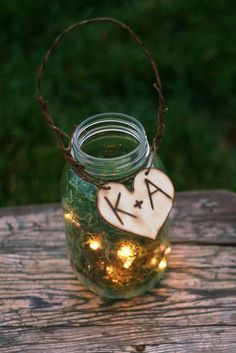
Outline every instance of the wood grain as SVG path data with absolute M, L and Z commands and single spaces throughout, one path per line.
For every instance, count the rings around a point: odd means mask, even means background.
M 45 205 L 0 209 L 0 353 L 21 352 L 72 352 L 116 353 L 121 352 L 178 352 L 203 352 L 236 352 L 236 194 L 224 191 L 178 193 L 172 217 L 171 239 L 172 245 L 169 268 L 159 286 L 142 296 L 128 300 L 115 301 L 102 299 L 85 289 L 75 278 L 67 259 L 61 209 L 59 205 Z

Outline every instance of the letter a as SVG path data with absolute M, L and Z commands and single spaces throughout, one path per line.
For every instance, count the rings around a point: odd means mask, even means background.
M 149 179 L 145 178 L 145 181 L 149 197 L 151 208 L 154 209 L 153 201 L 152 196 L 154 194 L 159 191 L 163 193 L 164 195 L 170 199 L 172 198 L 160 188 L 151 181 Z M 154 191 L 151 192 L 150 187 L 150 185 L 155 188 Z

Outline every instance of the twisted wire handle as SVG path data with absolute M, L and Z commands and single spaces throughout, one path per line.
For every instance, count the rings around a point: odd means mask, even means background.
M 99 187 L 102 187 L 102 183 L 96 181 L 86 172 L 85 167 L 78 163 L 78 162 L 71 154 L 71 137 L 61 130 L 55 123 L 48 109 L 48 104 L 42 94 L 42 83 L 44 71 L 47 65 L 50 56 L 66 35 L 66 34 L 75 29 L 82 26 L 97 22 L 110 22 L 118 25 L 129 33 L 131 37 L 138 45 L 148 59 L 154 72 L 155 82 L 153 85 L 158 94 L 159 100 L 159 105 L 156 117 L 157 123 L 157 131 L 151 145 L 152 157 L 159 148 L 164 132 L 165 125 L 164 122 L 164 115 L 165 111 L 164 100 L 160 78 L 156 63 L 149 51 L 144 46 L 141 40 L 131 28 L 124 23 L 113 18 L 99 17 L 81 21 L 76 23 L 65 29 L 62 33 L 57 36 L 52 45 L 47 52 L 39 69 L 37 79 L 37 97 L 43 114 L 49 126 L 54 132 L 56 135 L 59 147 L 66 161 L 68 161 L 75 173 L 85 180 L 90 182 Z M 67 139 L 67 145 L 65 145 L 65 139 Z

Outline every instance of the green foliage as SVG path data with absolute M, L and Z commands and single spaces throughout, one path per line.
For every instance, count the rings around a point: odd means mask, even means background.
M 56 146 L 54 136 L 43 120 L 35 97 L 35 79 L 37 70 L 44 54 L 57 34 L 67 26 L 82 19 L 100 16 L 111 16 L 126 22 L 138 33 L 157 61 L 163 83 L 168 111 L 166 115 L 166 133 L 160 150 L 160 154 L 178 190 L 220 188 L 236 190 L 235 155 L 236 67 L 235 63 L 236 3 L 229 0 L 204 1 L 200 0 L 169 0 L 87 1 L 45 1 L 36 2 L 12 0 L 0 3 L 0 39 L 1 53 L 0 110 L 1 122 L 0 137 L 2 149 L 0 160 L 0 206 L 59 201 L 59 181 L 64 162 Z M 44 91 L 57 123 L 69 133 L 76 123 L 93 114 L 111 111 L 123 112 L 141 120 L 147 130 L 150 140 L 153 136 L 157 103 L 154 89 L 152 72 L 145 57 L 122 29 L 106 23 L 99 25 L 95 24 L 81 29 L 67 37 L 52 57 L 47 70 Z

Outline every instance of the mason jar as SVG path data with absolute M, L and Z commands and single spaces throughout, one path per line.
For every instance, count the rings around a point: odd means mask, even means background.
M 83 179 L 79 176 L 67 165 L 63 173 L 61 191 L 68 251 L 71 264 L 78 278 L 85 286 L 103 297 L 112 298 L 127 298 L 139 295 L 153 287 L 159 280 L 167 265 L 167 259 L 170 249 L 168 238 L 168 220 L 164 225 L 155 240 L 128 233 L 114 228 L 103 221 L 96 207 L 96 196 L 98 189 L 94 184 Z M 122 181 L 128 189 L 132 189 L 132 177 L 142 169 L 150 166 L 150 148 L 144 128 L 139 121 L 130 116 L 116 113 L 107 113 L 90 117 L 81 123 L 74 132 L 71 145 L 71 153 L 78 163 L 83 166 L 92 179 L 104 184 L 109 181 Z M 152 166 L 164 171 L 164 166 L 157 154 L 152 160 Z

